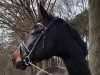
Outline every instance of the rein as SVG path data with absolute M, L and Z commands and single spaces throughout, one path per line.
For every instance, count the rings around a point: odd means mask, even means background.
M 43 71 L 44 72 L 49 75 L 54 75 L 42 69 L 37 66 L 36 66 L 30 62 L 29 63 L 30 65 L 38 69 Z

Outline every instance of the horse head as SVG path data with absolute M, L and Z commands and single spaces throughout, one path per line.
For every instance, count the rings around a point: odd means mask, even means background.
M 43 8 L 41 4 L 39 6 L 41 15 L 42 17 L 42 21 L 37 22 L 34 26 L 30 33 L 31 34 L 27 40 L 22 42 L 19 46 L 19 48 L 14 52 L 13 57 L 13 64 L 16 65 L 16 68 L 23 69 L 23 70 L 26 69 L 27 64 L 26 63 L 28 62 L 23 62 L 27 60 L 33 62 L 31 63 L 36 63 L 41 61 L 44 60 L 51 58 L 54 54 L 55 45 L 56 33 L 56 28 L 53 24 L 55 20 L 55 18 L 54 18 L 48 14 L 46 10 Z

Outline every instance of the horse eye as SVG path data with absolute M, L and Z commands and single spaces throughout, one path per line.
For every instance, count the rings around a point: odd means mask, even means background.
M 16 61 L 14 57 L 12 58 L 12 62 L 15 62 Z
M 12 62 L 14 62 L 14 58 L 13 57 Z

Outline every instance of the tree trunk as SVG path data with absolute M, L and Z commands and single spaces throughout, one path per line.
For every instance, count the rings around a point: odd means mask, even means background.
M 100 0 L 89 0 L 89 7 L 90 5 L 89 14 L 89 40 L 90 42 L 89 41 L 90 49 L 89 62 L 92 74 L 93 75 L 100 75 Z

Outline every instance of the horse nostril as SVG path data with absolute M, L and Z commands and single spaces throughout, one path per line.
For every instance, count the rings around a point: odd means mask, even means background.
M 14 62 L 14 59 L 12 59 L 12 62 Z
M 15 59 L 13 57 L 12 62 L 14 66 L 15 64 Z
M 14 66 L 14 59 L 12 59 L 12 62 Z
M 12 62 L 15 62 L 15 59 L 13 57 Z

